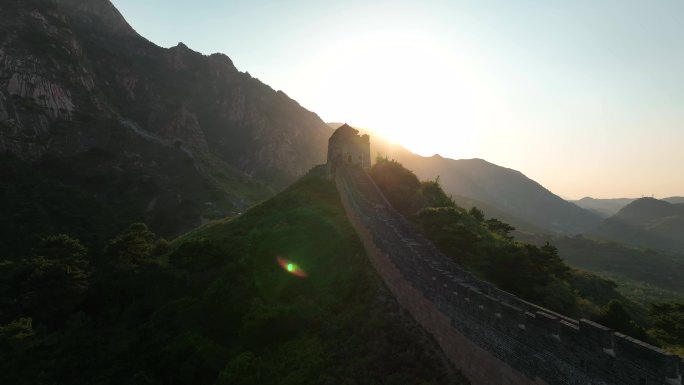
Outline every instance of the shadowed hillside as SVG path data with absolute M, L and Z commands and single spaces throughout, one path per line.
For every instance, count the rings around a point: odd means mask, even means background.
M 451 196 L 455 203 L 462 207 L 467 208 L 476 207 L 484 213 L 486 217 L 498 219 L 515 227 L 514 235 L 522 232 L 526 233 L 539 234 L 548 233 L 548 230 L 531 224 L 520 219 L 503 210 L 479 200 L 459 195 L 453 196 Z
M 136 383 L 159 384 L 463 384 L 453 368 L 447 364 L 435 342 L 404 313 L 373 270 L 354 231 L 348 223 L 333 182 L 313 173 L 236 219 L 213 222 L 184 235 L 170 244 L 160 241 L 143 225 L 134 225 L 109 243 L 101 260 L 64 237 L 43 242 L 30 258 L 0 262 L 0 383 L 105 384 Z M 36 307 L 36 300 L 47 296 L 54 301 L 56 308 Z M 288 262 L 281 267 L 278 263 L 280 257 Z
M 0 224 L 0 252 L 26 252 L 33 232 L 37 237 L 56 232 L 68 232 L 90 240 L 89 231 L 97 228 L 98 237 L 106 239 L 133 221 L 147 222 L 154 230 L 169 238 L 209 220 L 236 214 L 288 184 L 325 159 L 325 143 L 331 131 L 315 114 L 305 109 L 282 92 L 274 90 L 246 73 L 238 71 L 227 56 L 220 54 L 205 56 L 181 44 L 169 49 L 158 47 L 137 34 L 108 0 L 8 0 L 0 3 L 0 154 L 3 165 L 3 220 Z M 82 196 L 88 204 L 78 213 L 68 212 L 77 202 Z M 35 189 L 49 180 L 50 189 Z
M 471 197 L 490 204 L 522 220 L 552 232 L 565 233 L 581 233 L 595 226 L 599 220 L 598 216 L 562 199 L 534 181 L 517 171 L 495 165 L 480 159 L 454 160 L 436 156 L 429 158 L 417 159 L 413 162 L 407 163 L 407 167 L 414 169 L 416 173 L 429 178 L 439 177 L 446 191 L 454 195 Z

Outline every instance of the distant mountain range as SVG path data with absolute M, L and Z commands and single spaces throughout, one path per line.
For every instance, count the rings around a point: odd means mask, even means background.
M 652 198 L 640 198 L 630 203 L 613 216 L 607 219 L 599 226 L 588 234 L 592 236 L 614 240 L 628 244 L 649 248 L 684 252 L 684 203 L 673 203 Z
M 481 159 L 462 159 L 458 160 L 446 158 L 437 155 L 430 157 L 419 156 L 396 144 L 392 144 L 370 130 L 359 129 L 371 134 L 371 156 L 383 156 L 395 159 L 414 172 L 423 180 L 439 178 L 444 190 L 451 195 L 457 203 L 468 208 L 474 205 L 482 209 L 488 217 L 495 217 L 511 224 L 524 231 L 572 234 L 582 233 L 590 230 L 601 222 L 601 216 L 582 208 L 559 197 L 518 171 L 496 165 Z M 328 123 L 333 127 L 338 127 L 340 123 Z
M 639 198 L 625 198 L 605 199 L 601 199 L 586 197 L 579 200 L 569 201 L 581 207 L 594 212 L 604 218 L 607 218 L 615 214 L 630 203 L 638 199 Z M 669 197 L 661 199 L 662 200 L 671 203 L 684 203 L 684 197 Z
M 587 197 L 573 202 L 566 201 L 518 171 L 496 165 L 481 159 L 465 159 L 455 160 L 439 156 L 425 157 L 412 153 L 400 145 L 391 143 L 369 130 L 359 129 L 372 135 L 371 146 L 371 155 L 385 156 L 397 160 L 413 171 L 423 180 L 439 178 L 441 184 L 457 203 L 466 208 L 476 206 L 484 211 L 487 216 L 496 218 L 511 224 L 520 230 L 529 233 L 580 234 L 617 241 L 630 245 L 677 252 L 684 251 L 684 220 L 680 214 L 684 204 L 684 197 L 671 197 L 660 200 L 645 198 L 596 199 Z M 339 123 L 329 123 L 333 127 L 338 127 Z
M 626 198 L 604 199 L 599 199 L 588 197 L 586 197 L 579 200 L 569 201 L 579 206 L 595 213 L 603 218 L 607 218 L 617 213 L 621 209 L 636 199 L 637 198 Z

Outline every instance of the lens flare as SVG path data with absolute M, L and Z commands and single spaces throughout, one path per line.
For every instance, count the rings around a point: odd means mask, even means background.
M 300 278 L 304 278 L 307 277 L 307 273 L 299 266 L 295 263 L 289 260 L 279 256 L 277 258 L 277 263 L 286 271 L 291 274 Z

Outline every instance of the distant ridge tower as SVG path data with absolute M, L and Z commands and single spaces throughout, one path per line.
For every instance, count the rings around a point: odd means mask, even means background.
M 370 168 L 370 139 L 369 135 L 359 135 L 359 131 L 345 123 L 337 129 L 329 139 L 328 144 L 328 149 L 327 164 L 330 171 L 333 172 L 338 164 L 345 163 L 359 166 L 363 168 Z

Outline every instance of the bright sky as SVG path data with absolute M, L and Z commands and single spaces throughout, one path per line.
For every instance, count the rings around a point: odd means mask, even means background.
M 136 31 L 160 46 L 169 47 L 181 42 L 205 54 L 220 52 L 229 55 L 239 69 L 284 92 L 326 121 L 340 121 L 373 129 L 423 155 L 436 153 L 453 158 L 479 158 L 520 171 L 566 199 L 590 196 L 603 198 L 684 195 L 684 0 L 548 0 L 394 1 L 258 0 L 112 0 Z

